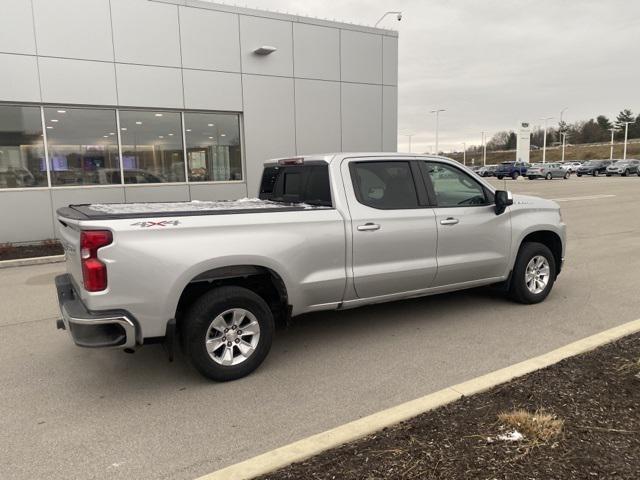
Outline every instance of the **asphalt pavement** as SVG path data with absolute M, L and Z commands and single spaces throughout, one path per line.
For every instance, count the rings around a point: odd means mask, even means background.
M 546 302 L 532 306 L 518 305 L 483 289 L 372 306 L 343 312 L 326 312 L 303 316 L 276 337 L 272 351 L 260 369 L 243 380 L 221 384 L 206 381 L 180 356 L 171 364 L 159 345 L 146 346 L 133 355 L 114 351 L 75 348 L 67 333 L 54 329 L 58 311 L 52 278 L 64 269 L 63 263 L 0 270 L 0 478 L 5 479 L 157 479 L 190 479 L 285 444 L 557 348 L 568 343 L 640 317 L 640 214 L 640 177 L 578 178 L 548 181 L 494 181 L 516 193 L 525 193 L 559 200 L 568 229 L 568 246 L 565 267 Z

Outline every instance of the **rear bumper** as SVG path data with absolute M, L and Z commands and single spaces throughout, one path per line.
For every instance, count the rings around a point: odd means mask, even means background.
M 92 348 L 132 348 L 136 346 L 137 330 L 137 323 L 131 314 L 123 310 L 92 312 L 87 309 L 77 294 L 69 274 L 56 276 L 55 281 L 62 319 L 56 322 L 58 327 L 68 330 L 77 346 Z

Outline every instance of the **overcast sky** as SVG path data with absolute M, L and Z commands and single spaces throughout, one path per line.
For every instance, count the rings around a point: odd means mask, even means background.
M 640 67 L 638 47 L 640 43 L 640 0 L 390 0 L 343 0 L 339 2 L 324 0 L 244 0 L 248 6 L 369 25 L 373 25 L 386 10 L 402 10 L 404 15 L 401 22 L 390 16 L 380 26 L 399 30 L 399 133 L 413 133 L 413 151 L 428 151 L 435 142 L 435 117 L 428 112 L 437 107 L 447 109 L 440 117 L 440 150 L 461 149 L 462 142 L 479 145 L 482 130 L 493 133 L 514 128 L 518 120 L 527 120 L 536 126 L 542 117 L 554 116 L 556 123 L 563 107 L 568 107 L 564 117 L 569 122 L 593 117 L 601 113 L 612 116 L 626 107 L 640 114 Z M 399 136 L 398 150 L 408 151 L 407 137 Z

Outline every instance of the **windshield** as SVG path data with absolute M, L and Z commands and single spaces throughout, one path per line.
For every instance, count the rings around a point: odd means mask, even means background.
M 602 163 L 599 161 L 588 161 L 582 165 L 587 167 L 594 166 L 598 166 Z

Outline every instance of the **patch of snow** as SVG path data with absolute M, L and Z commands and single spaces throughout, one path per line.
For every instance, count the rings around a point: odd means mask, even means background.
M 521 433 L 516 430 L 513 430 L 512 432 L 505 434 L 498 435 L 496 438 L 498 440 L 505 441 L 509 441 L 513 442 L 522 440 L 524 437 Z
M 239 210 L 289 208 L 293 206 L 308 209 L 327 208 L 302 203 L 290 204 L 254 198 L 242 198 L 242 199 L 230 201 L 201 201 L 195 200 L 188 202 L 133 203 L 111 204 L 92 204 L 88 207 L 95 212 L 118 215 L 119 214 L 151 214 L 161 212 L 187 212 L 221 210 Z

